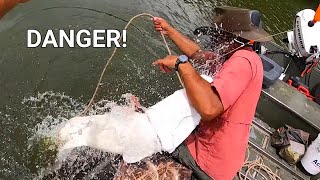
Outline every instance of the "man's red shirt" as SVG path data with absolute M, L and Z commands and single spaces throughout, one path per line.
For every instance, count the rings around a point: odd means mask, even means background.
M 254 117 L 255 112 L 262 88 L 263 74 L 263 67 L 261 59 L 255 52 L 247 50 L 239 50 L 232 55 L 230 59 L 225 62 L 220 70 L 216 75 L 212 84 L 217 91 L 224 107 L 224 112 L 222 116 L 210 122 L 201 122 L 198 131 L 187 138 L 186 143 L 193 157 L 201 168 L 205 172 L 211 177 L 216 180 L 231 180 L 241 168 L 244 162 L 246 149 L 248 142 L 250 130 L 250 126 Z

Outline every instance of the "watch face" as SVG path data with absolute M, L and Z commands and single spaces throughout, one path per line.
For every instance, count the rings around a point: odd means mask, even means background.
M 183 62 L 187 62 L 188 61 L 188 57 L 185 55 L 180 55 L 179 58 L 180 61 Z

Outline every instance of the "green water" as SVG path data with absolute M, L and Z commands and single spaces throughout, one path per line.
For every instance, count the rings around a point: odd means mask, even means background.
M 225 0 L 219 1 L 209 0 L 160 0 L 156 1 L 148 0 L 67 0 L 34 0 L 30 2 L 19 6 L 5 16 L 0 22 L 0 153 L 0 179 L 29 179 L 34 176 L 30 171 L 27 149 L 29 140 L 35 133 L 37 124 L 43 122 L 60 121 L 71 117 L 78 113 L 91 96 L 105 62 L 105 58 L 110 55 L 111 49 L 88 48 L 84 49 L 76 48 L 61 48 L 57 49 L 49 48 L 43 48 L 27 49 L 27 29 L 36 29 L 43 33 L 50 29 L 122 29 L 131 17 L 139 13 L 146 12 L 163 17 L 185 34 L 192 37 L 192 32 L 196 27 L 210 24 L 214 7 L 218 5 L 230 5 L 260 10 L 263 14 L 264 26 L 266 30 L 273 34 L 291 29 L 294 15 L 299 11 L 306 8 L 317 8 L 317 2 L 309 0 L 261 0 L 257 1 L 247 0 Z M 148 18 L 142 18 L 134 22 L 135 27 L 129 27 L 127 48 L 119 50 L 103 81 L 103 85 L 96 100 L 103 99 L 117 101 L 121 94 L 130 92 L 140 97 L 143 105 L 148 106 L 173 92 L 180 87 L 175 75 L 164 75 L 150 65 L 152 61 L 165 56 L 167 54 L 160 37 L 153 29 Z M 171 46 L 178 55 L 179 51 L 171 44 Z M 278 42 L 283 37 L 275 37 Z

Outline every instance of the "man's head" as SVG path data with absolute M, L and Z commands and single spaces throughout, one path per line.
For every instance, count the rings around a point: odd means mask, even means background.
M 215 15 L 213 19 L 213 21 L 217 26 L 222 28 L 223 30 L 231 33 L 242 38 L 247 40 L 251 40 L 259 42 L 262 42 L 271 41 L 272 39 L 268 33 L 264 30 L 262 28 L 261 15 L 259 11 L 233 7 L 226 6 L 223 6 L 215 8 Z
M 214 60 L 215 66 L 211 65 L 211 70 L 213 66 L 216 73 L 220 66 L 236 51 L 243 48 L 250 49 L 257 51 L 260 49 L 260 42 L 264 42 L 272 40 L 271 36 L 267 32 L 262 29 L 261 15 L 259 11 L 225 6 L 221 7 L 217 7 L 215 10 L 216 14 L 213 19 L 214 25 L 210 27 L 206 26 L 197 28 L 193 33 L 198 37 L 197 39 L 203 47 L 203 49 L 208 50 L 214 52 L 209 59 Z M 200 56 L 200 61 L 194 61 L 196 66 L 203 68 L 201 57 Z M 252 39 L 254 43 L 249 45 L 248 42 L 251 42 Z
M 261 16 L 260 12 L 256 10 L 251 10 L 233 7 L 224 6 L 215 8 L 215 15 L 213 18 L 214 23 L 212 27 L 200 27 L 195 30 L 194 34 L 198 36 L 198 40 L 203 41 L 200 37 L 202 35 L 206 35 L 210 37 L 210 41 L 204 39 L 204 44 L 208 43 L 205 48 L 215 52 L 218 56 L 227 58 L 232 55 L 234 51 L 238 49 L 243 47 L 244 45 L 249 46 L 248 42 L 255 42 L 250 45 L 255 50 L 259 50 L 260 46 L 260 42 L 264 42 L 272 40 L 271 36 L 267 32 L 262 29 L 262 25 Z M 229 56 L 224 56 L 227 54 Z

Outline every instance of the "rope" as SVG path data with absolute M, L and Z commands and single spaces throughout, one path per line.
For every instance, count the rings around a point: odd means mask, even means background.
M 90 101 L 85 109 L 81 112 L 80 116 L 87 114 L 93 104 L 101 83 L 103 77 L 107 68 L 111 62 L 118 49 L 118 47 L 115 47 L 111 55 L 107 61 L 104 68 L 103 69 L 97 84 L 96 88 Z M 146 13 L 141 13 L 131 18 L 130 20 L 124 28 L 123 30 L 126 30 L 133 21 L 135 19 L 142 16 L 154 17 L 153 15 Z M 169 47 L 165 37 L 163 33 L 161 31 L 161 34 L 162 38 L 167 50 L 169 55 L 172 55 L 172 53 Z M 184 85 L 180 76 L 178 72 L 176 72 L 176 74 L 179 80 L 181 85 L 184 87 Z M 122 38 L 122 34 L 121 34 L 119 42 Z
M 250 161 L 249 160 L 250 155 L 250 151 L 251 150 L 247 149 L 247 157 L 245 163 L 244 163 L 242 168 L 245 168 L 246 166 L 247 170 L 245 172 L 244 179 L 242 176 L 239 171 L 238 175 L 239 179 L 242 180 L 250 180 L 249 176 L 253 178 L 252 171 L 259 174 L 260 175 L 266 180 L 268 179 L 273 180 L 283 180 L 267 166 L 264 164 L 263 159 L 259 156 L 256 160 Z M 266 173 L 263 173 L 264 172 Z

